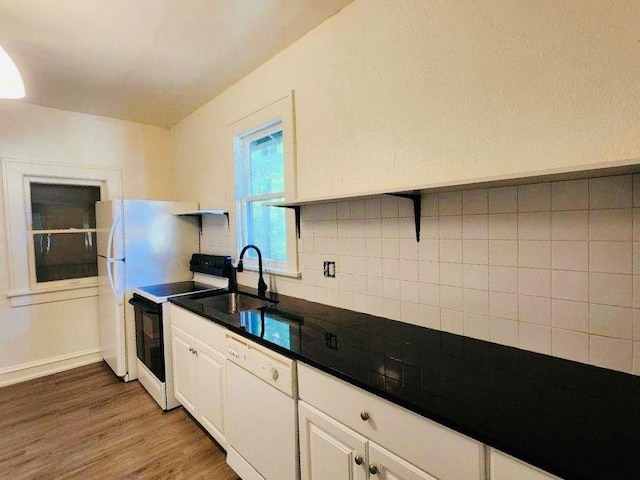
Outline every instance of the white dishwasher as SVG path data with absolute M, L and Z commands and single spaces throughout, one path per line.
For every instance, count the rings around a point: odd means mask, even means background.
M 227 463 L 244 480 L 297 480 L 299 476 L 298 434 L 297 423 L 297 386 L 295 361 L 272 351 L 240 336 L 227 332 L 226 337 L 227 377 L 227 406 L 226 417 Z

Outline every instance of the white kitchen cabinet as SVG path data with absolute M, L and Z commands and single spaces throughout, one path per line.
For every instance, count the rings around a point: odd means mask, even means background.
M 375 450 L 374 457 L 388 451 L 402 458 L 421 473 L 426 472 L 440 480 L 483 480 L 485 476 L 485 449 L 483 444 L 419 415 L 307 365 L 298 361 L 298 376 L 299 398 L 383 449 Z M 391 479 L 398 478 L 403 479 L 402 462 L 392 463 L 396 457 L 385 461 L 388 466 L 385 478 Z M 407 478 L 431 478 L 417 476 Z
M 437 480 L 437 479 L 376 444 L 370 441 L 368 451 L 369 455 L 368 464 L 377 470 L 377 478 L 384 480 Z
M 220 442 L 224 440 L 224 423 L 225 389 L 225 365 L 226 359 L 224 355 L 201 342 L 196 340 L 196 369 L 197 409 L 196 417 L 205 428 Z
M 515 479 L 522 480 L 558 480 L 559 478 L 525 463 L 501 452 L 494 449 L 490 449 L 490 464 L 491 480 L 511 480 Z
M 171 317 L 172 321 L 172 341 L 175 396 L 193 416 L 222 446 L 226 448 L 224 425 L 226 390 L 226 358 L 223 352 L 225 329 L 208 320 L 172 305 Z
M 301 480 L 364 480 L 368 479 L 397 480 L 436 480 L 435 478 L 371 441 L 332 418 L 300 400 L 299 410 Z
M 193 337 L 174 325 L 172 325 L 171 333 L 173 361 L 174 383 L 174 393 L 178 401 L 190 412 L 195 415 L 196 391 L 195 366 L 193 352 Z
M 365 480 L 367 476 L 367 465 L 366 461 L 367 451 L 367 439 L 328 416 L 303 402 L 299 402 L 298 407 L 300 437 L 299 435 L 301 480 Z

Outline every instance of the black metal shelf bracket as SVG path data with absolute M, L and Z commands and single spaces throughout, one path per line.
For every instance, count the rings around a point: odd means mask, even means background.
M 295 221 L 297 238 L 300 239 L 301 237 L 301 206 L 297 205 L 267 205 L 272 207 L 281 208 L 285 208 L 294 210 L 295 216 Z
M 414 212 L 414 217 L 416 237 L 416 241 L 419 242 L 420 240 L 421 216 L 421 193 L 388 193 L 388 195 L 409 199 L 413 202 Z
M 301 237 L 301 207 L 299 206 L 295 206 L 293 207 L 288 207 L 293 209 L 295 214 L 295 217 L 296 231 L 298 239 L 302 238 Z

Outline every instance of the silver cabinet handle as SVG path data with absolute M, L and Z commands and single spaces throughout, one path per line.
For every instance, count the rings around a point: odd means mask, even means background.
M 360 414 L 360 418 L 364 421 L 365 421 L 369 420 L 370 416 L 368 412 L 366 411 L 362 411 Z
M 356 455 L 354 459 L 354 462 L 358 465 L 362 465 L 364 461 L 362 456 L 358 455 Z
M 379 472 L 378 467 L 375 465 L 369 465 L 369 470 L 370 474 L 375 475 Z

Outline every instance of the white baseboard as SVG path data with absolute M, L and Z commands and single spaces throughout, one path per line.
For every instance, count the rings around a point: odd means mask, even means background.
M 102 361 L 102 355 L 100 349 L 91 349 L 70 354 L 47 358 L 47 359 L 26 363 L 6 368 L 0 369 L 0 387 L 18 383 L 33 379 L 68 370 L 82 366 Z

